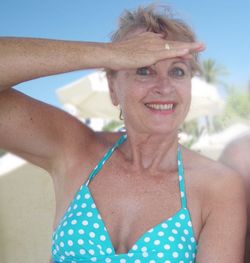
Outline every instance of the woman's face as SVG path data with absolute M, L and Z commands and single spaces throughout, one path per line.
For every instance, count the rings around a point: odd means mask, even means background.
M 176 131 L 185 118 L 189 109 L 191 100 L 191 66 L 189 61 L 179 58 L 174 58 L 161 61 L 152 66 L 128 70 L 120 70 L 112 78 L 110 82 L 110 87 L 112 100 L 115 105 L 120 105 L 123 115 L 126 128 L 135 130 L 139 132 L 154 133 L 167 133 Z

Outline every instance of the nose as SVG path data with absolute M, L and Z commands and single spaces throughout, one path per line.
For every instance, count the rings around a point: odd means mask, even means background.
M 159 94 L 167 94 L 172 93 L 175 89 L 173 81 L 171 81 L 170 77 L 165 75 L 166 76 L 158 76 L 157 81 L 155 84 L 154 91 Z

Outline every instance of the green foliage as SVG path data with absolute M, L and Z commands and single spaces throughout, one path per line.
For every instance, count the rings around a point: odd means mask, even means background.
M 190 134 L 195 137 L 198 137 L 199 134 L 198 131 L 197 121 L 196 120 L 193 120 L 186 122 L 182 125 L 181 130 L 188 134 Z
M 194 142 L 196 142 L 199 136 L 199 134 L 197 122 L 196 120 L 192 120 L 187 122 L 186 123 L 185 121 L 181 127 L 181 131 L 186 133 L 187 134 L 192 136 L 192 139 L 190 141 L 182 143 L 184 146 L 189 148 Z
M 0 150 L 0 157 L 4 155 L 6 152 L 5 150 L 1 149 Z
M 206 59 L 208 60 L 203 60 L 201 64 L 201 77 L 208 83 L 217 83 L 221 82 L 219 80 L 221 76 L 226 75 L 228 74 L 224 66 L 218 64 L 215 60 L 211 59 Z

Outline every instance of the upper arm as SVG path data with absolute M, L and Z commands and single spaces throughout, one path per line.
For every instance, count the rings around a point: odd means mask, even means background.
M 92 131 L 75 118 L 63 111 L 54 107 L 31 98 L 15 90 L 8 90 L 0 92 L 0 147 L 14 153 L 35 164 L 49 171 L 52 169 L 53 164 L 60 156 L 64 152 L 64 148 L 68 148 L 69 152 L 76 144 L 75 141 L 81 137 L 82 146 L 89 141 Z
M 200 234 L 198 244 L 197 263 L 226 263 L 230 262 L 239 263 L 243 263 L 246 231 L 246 221 L 247 217 L 246 212 L 246 206 L 245 193 L 242 181 L 240 177 L 235 175 L 229 176 L 222 183 L 218 181 L 218 185 L 211 192 L 211 208 Z

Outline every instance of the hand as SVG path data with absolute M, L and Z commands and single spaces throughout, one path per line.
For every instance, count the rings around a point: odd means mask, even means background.
M 107 68 L 115 70 L 137 68 L 151 65 L 161 60 L 168 59 L 176 57 L 182 57 L 186 59 L 193 59 L 192 53 L 197 52 L 203 51 L 205 48 L 204 44 L 196 42 L 188 42 L 172 41 L 164 39 L 163 35 L 150 32 L 145 32 L 124 40 L 110 43 L 106 44 L 110 52 L 107 61 Z M 169 49 L 166 48 L 166 44 L 168 45 Z

